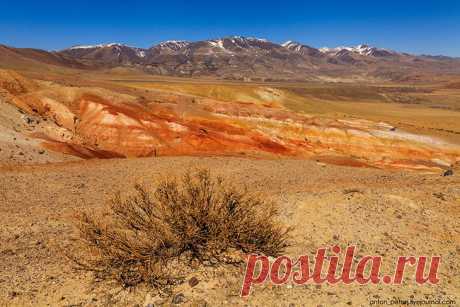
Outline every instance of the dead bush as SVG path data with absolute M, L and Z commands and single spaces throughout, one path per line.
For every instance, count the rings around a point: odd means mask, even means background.
M 104 214 L 82 213 L 78 214 L 79 250 L 83 250 L 83 257 L 73 258 L 80 268 L 95 272 L 98 279 L 107 280 L 115 280 L 125 287 L 132 287 L 144 282 L 158 288 L 163 288 L 181 281 L 181 272 L 190 267 L 190 263 L 208 264 L 230 263 L 229 253 L 259 253 L 272 256 L 279 255 L 288 245 L 288 233 L 290 229 L 284 227 L 276 221 L 277 209 L 275 205 L 242 189 L 229 185 L 221 178 L 212 178 L 208 170 L 201 170 L 194 173 L 187 172 L 181 180 L 169 179 L 161 181 L 152 193 L 145 187 L 136 184 L 134 194 L 125 198 L 117 193 Z

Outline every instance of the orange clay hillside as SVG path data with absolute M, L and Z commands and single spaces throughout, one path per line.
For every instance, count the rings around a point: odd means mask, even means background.
M 0 97 L 9 104 L 17 107 L 30 116 L 42 119 L 40 129 L 27 132 L 27 138 L 39 142 L 39 146 L 49 150 L 84 158 L 135 157 L 180 155 L 225 155 L 275 158 L 284 157 L 315 159 L 326 163 L 383 168 L 398 168 L 434 170 L 446 168 L 460 161 L 460 146 L 436 138 L 405 132 L 386 123 L 353 118 L 336 118 L 295 112 L 276 102 L 271 103 L 233 102 L 175 92 L 159 91 L 145 98 L 133 92 L 124 93 L 98 87 L 84 87 L 66 86 L 48 81 L 30 80 L 14 72 L 2 70 L 0 74 Z

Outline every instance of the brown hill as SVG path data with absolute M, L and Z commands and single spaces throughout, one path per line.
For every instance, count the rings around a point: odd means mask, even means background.
M 48 70 L 52 68 L 48 66 L 57 66 L 71 68 L 85 68 L 85 66 L 79 61 L 75 59 L 66 57 L 59 53 L 49 52 L 44 50 L 27 48 L 15 48 L 3 45 L 0 45 L 0 68 L 5 68 L 10 69 L 39 68 Z

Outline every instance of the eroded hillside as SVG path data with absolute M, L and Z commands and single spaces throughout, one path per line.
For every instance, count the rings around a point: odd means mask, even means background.
M 258 94 L 271 103 L 239 102 L 203 97 L 162 90 L 145 97 L 136 92 L 124 93 L 98 87 L 85 87 L 69 86 L 47 81 L 30 80 L 14 72 L 2 70 L 0 74 L 1 97 L 3 101 L 25 113 L 27 124 L 36 128 L 21 130 L 20 134 L 35 144 L 38 150 L 46 149 L 56 155 L 63 154 L 83 158 L 138 157 L 184 155 L 223 155 L 273 158 L 281 157 L 306 158 L 336 164 L 385 168 L 401 168 L 435 170 L 448 167 L 460 161 L 460 147 L 435 138 L 403 131 L 383 122 L 375 122 L 364 119 L 345 119 L 298 113 L 277 102 L 277 97 L 283 95 L 282 91 L 260 86 Z M 2 143 L 15 143 L 13 139 L 5 139 Z

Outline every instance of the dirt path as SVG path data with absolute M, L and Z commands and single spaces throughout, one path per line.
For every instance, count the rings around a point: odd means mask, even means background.
M 176 290 L 185 295 L 186 305 L 203 306 L 205 300 L 209 306 L 221 305 L 282 306 L 368 306 L 370 298 L 389 298 L 395 296 L 406 300 L 412 296 L 422 300 L 425 296 L 448 297 L 460 301 L 460 268 L 458 256 L 460 249 L 460 177 L 456 174 L 448 177 L 410 172 L 395 172 L 324 165 L 309 161 L 290 160 L 274 161 L 228 158 L 158 158 L 123 160 L 94 160 L 70 163 L 0 168 L 0 215 L 2 219 L 0 230 L 0 305 L 17 306 L 50 306 L 136 305 L 168 303 L 172 298 L 160 298 L 146 288 L 133 292 L 121 291 L 114 286 L 91 284 L 90 274 L 74 271 L 62 252 L 70 246 L 73 230 L 71 224 L 72 215 L 78 208 L 97 209 L 117 190 L 130 190 L 135 182 L 144 183 L 153 182 L 164 175 L 180 173 L 191 167 L 208 167 L 216 174 L 222 174 L 234 181 L 244 183 L 277 201 L 283 210 L 281 218 L 288 224 L 294 226 L 294 244 L 288 251 L 289 255 L 313 254 L 318 247 L 356 243 L 360 255 L 382 255 L 387 261 L 383 267 L 388 269 L 398 255 L 442 255 L 442 263 L 440 272 L 441 282 L 435 286 L 417 286 L 413 280 L 402 286 L 373 285 L 365 286 L 328 285 L 293 287 L 256 287 L 248 301 L 238 296 L 243 276 L 237 269 L 230 272 L 225 268 L 196 273 L 201 282 L 193 288 L 185 284 Z

